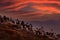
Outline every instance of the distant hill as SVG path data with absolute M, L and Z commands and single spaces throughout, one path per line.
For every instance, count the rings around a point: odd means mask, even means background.
M 44 27 L 33 29 L 33 25 L 28 23 L 25 23 L 22 19 L 22 21 L 18 19 L 13 20 L 13 18 L 10 18 L 6 16 L 1 16 L 0 14 L 0 40 L 57 40 L 57 37 L 59 40 L 60 36 L 60 35 L 56 36 L 54 32 L 46 32 L 44 29 Z M 52 31 L 54 30 L 52 29 L 51 29 Z

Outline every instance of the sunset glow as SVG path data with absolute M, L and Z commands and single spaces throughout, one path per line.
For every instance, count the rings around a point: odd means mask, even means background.
M 35 23 L 40 25 L 42 24 L 45 26 L 45 25 L 51 26 L 51 25 L 58 26 L 60 27 L 60 0 L 0 0 L 0 15 L 5 15 L 10 17 L 13 17 L 13 18 L 19 18 L 27 22 L 31 22 L 31 23 L 34 23 L 35 26 Z M 60 30 L 60 28 L 59 29 Z M 58 29 L 58 28 L 57 28 Z
M 1 12 L 4 11 L 6 13 L 7 12 L 7 13 L 13 13 L 16 14 L 16 16 L 21 16 L 22 18 L 24 18 L 24 19 L 28 19 L 28 20 L 34 20 L 36 19 L 39 20 L 40 17 L 46 15 L 46 14 L 60 14 L 60 1 L 59 0 L 11 0 L 11 1 L 10 0 L 1 0 L 1 2 L 0 3 L 1 5 L 0 5 L 0 10 Z M 31 19 L 29 19 L 30 17 Z M 29 18 L 28 17 L 29 16 Z M 9 15 L 9 14 L 8 14 Z M 34 15 L 34 16 L 33 16 Z M 15 17 L 15 16 L 14 16 Z

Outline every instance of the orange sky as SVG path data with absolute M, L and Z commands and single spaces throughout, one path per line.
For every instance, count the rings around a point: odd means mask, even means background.
M 18 15 L 17 13 L 20 13 L 21 12 L 22 14 L 19 15 L 26 18 L 28 18 L 28 16 L 29 16 L 29 18 L 32 18 L 33 19 L 34 18 L 34 20 L 39 17 L 46 14 L 54 14 L 55 13 L 55 14 L 60 14 L 60 1 L 59 0 L 2 0 L 0 3 L 2 3 L 3 6 L 2 7 L 0 7 L 0 10 L 3 10 L 4 13 L 5 11 L 9 13 L 10 12 L 12 11 L 12 13 L 16 13 Z M 10 5 L 7 5 L 8 3 L 5 2 L 11 2 L 9 3 Z M 32 17 L 28 15 L 35 15 Z M 27 11 L 25 13 L 22 12 Z M 27 13 L 27 12 L 30 12 L 30 13 Z M 12 3 L 11 5 L 10 3 Z M 7 5 L 6 7 L 5 5 Z M 21 10 L 23 11 L 21 12 Z M 32 12 L 30 12 L 32 10 Z M 35 11 L 36 9 L 37 11 Z M 31 8 L 31 9 L 28 9 Z M 26 7 L 28 7 L 26 8 Z M 31 20 L 29 19 L 29 20 Z M 6 4 L 5 4 L 6 3 Z M 29 11 L 28 10 L 29 10 Z M 20 11 L 20 12 L 19 12 Z
M 6 16 L 13 17 L 13 18 L 20 18 L 21 19 L 29 22 L 34 22 L 34 26 L 36 24 L 36 25 L 39 25 L 40 27 L 41 23 L 40 22 L 42 22 L 44 26 L 48 25 L 46 28 L 47 28 L 48 30 L 50 29 L 51 25 L 54 25 L 54 27 L 56 27 L 56 28 L 54 28 L 56 32 L 58 31 L 59 32 L 60 29 L 60 0 L 0 0 L 0 15 L 6 15 Z M 50 24 L 50 27 L 49 27 Z M 58 30 L 56 31 L 56 30 Z M 49 29 L 48 29 L 49 28 Z

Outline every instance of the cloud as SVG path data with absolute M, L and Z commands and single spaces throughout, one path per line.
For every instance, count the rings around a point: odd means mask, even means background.
M 51 26 L 54 26 L 55 30 L 54 31 L 58 32 L 60 29 L 59 25 L 60 27 L 60 0 L 0 0 L 0 15 L 4 15 L 14 18 L 19 18 L 26 21 L 31 23 L 36 26 L 39 26 L 39 28 L 41 24 L 42 25 L 48 29 L 49 30 Z
M 0 5 L 0 12 L 4 12 L 9 14 L 16 14 L 17 16 L 21 16 L 22 18 L 26 18 L 27 19 L 28 18 L 28 20 L 39 20 L 42 19 L 42 20 L 46 20 L 46 18 L 48 19 L 51 19 L 44 16 L 46 14 L 60 14 L 60 3 L 56 1 L 46 1 L 46 0 L 45 1 L 39 1 L 39 0 L 38 1 L 37 0 L 33 0 L 34 1 L 30 0 L 28 1 L 26 0 L 26 1 L 24 0 L 19 1 L 19 0 L 12 0 L 12 1 L 9 1 L 9 0 L 6 1 L 3 1 L 3 2 L 2 1 L 0 2 L 1 5 Z M 45 17 L 41 18 L 42 15 Z M 31 18 L 31 19 L 29 19 L 29 18 Z M 29 1 L 31 1 L 29 2 Z M 28 17 L 30 17 L 28 18 Z
M 42 5 L 50 7 L 55 7 L 55 8 L 60 10 L 60 5 L 59 5 L 56 3 L 46 3 L 42 4 Z
M 16 2 L 12 2 L 9 0 L 1 0 L 0 3 L 0 7 L 10 6 L 11 5 L 15 3 Z

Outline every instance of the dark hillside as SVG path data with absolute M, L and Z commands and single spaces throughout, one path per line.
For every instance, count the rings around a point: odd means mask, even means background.
M 56 36 L 55 37 L 54 33 L 46 32 L 43 30 L 42 31 L 43 27 L 41 27 L 41 29 L 36 28 L 38 29 L 36 30 L 33 31 L 33 30 L 32 26 L 33 28 L 32 24 L 27 24 L 29 23 L 25 24 L 24 21 L 20 21 L 17 19 L 16 18 L 17 21 L 15 21 L 5 16 L 3 17 L 0 16 L 0 40 L 59 40 L 60 39 L 60 35 Z M 58 39 L 58 37 L 59 37 L 59 38 Z

